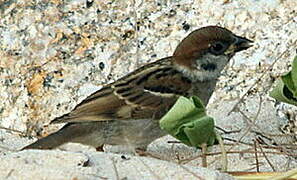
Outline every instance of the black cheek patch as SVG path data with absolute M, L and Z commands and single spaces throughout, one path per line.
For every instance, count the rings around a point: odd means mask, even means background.
M 201 68 L 207 71 L 214 71 L 217 67 L 217 65 L 213 63 L 206 63 L 208 64 L 203 64 L 202 63 Z

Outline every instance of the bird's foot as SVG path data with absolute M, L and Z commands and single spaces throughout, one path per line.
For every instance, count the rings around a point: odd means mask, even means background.
M 104 152 L 104 147 L 103 149 L 104 145 L 100 145 L 102 146 L 98 146 L 96 149 L 96 151 L 100 152 Z
M 135 151 L 136 154 L 140 156 L 147 156 L 151 154 L 147 152 L 146 149 L 147 148 L 136 148 Z

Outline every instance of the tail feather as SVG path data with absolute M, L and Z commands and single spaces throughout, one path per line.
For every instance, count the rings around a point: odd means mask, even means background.
M 73 135 L 74 135 L 72 129 L 70 128 L 69 127 L 70 124 L 68 124 L 63 127 L 63 128 L 56 132 L 47 136 L 47 137 L 42 138 L 31 144 L 23 148 L 22 149 L 22 150 L 29 149 L 52 149 L 57 147 L 65 143 L 70 141 L 74 138 Z

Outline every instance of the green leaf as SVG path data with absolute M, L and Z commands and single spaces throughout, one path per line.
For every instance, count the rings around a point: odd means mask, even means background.
M 297 101 L 295 100 L 294 99 L 293 95 L 290 90 L 284 83 L 283 81 L 278 81 L 276 87 L 271 91 L 269 95 L 273 98 L 279 101 L 295 105 L 296 107 L 297 105 Z M 287 94 L 292 94 L 292 96 L 291 96 Z
M 204 143 L 206 143 L 209 145 L 213 145 L 213 144 L 215 140 L 214 126 L 214 122 L 213 118 L 206 116 L 204 116 L 199 119 L 185 124 L 181 126 L 179 130 L 179 134 L 185 134 L 187 138 L 188 137 L 186 141 L 183 143 L 187 144 L 187 142 L 189 146 L 199 146 Z
M 279 101 L 295 105 L 297 106 L 297 56 L 296 56 L 293 61 L 292 66 L 292 70 L 286 74 L 281 77 L 281 81 L 279 81 L 277 82 L 277 86 L 270 92 L 270 96 L 274 98 Z
M 292 64 L 291 77 L 291 82 L 292 80 L 293 84 L 292 86 L 294 87 L 289 87 L 288 87 L 291 91 L 293 94 L 293 95 L 296 99 L 297 95 L 297 56 L 295 56 L 295 57 Z M 291 88 L 292 88 L 292 90 L 290 89 Z
M 194 96 L 190 98 L 180 97 L 175 104 L 169 111 L 168 113 L 161 118 L 160 123 L 160 127 L 166 131 L 171 135 L 187 145 L 196 147 L 200 147 L 202 143 L 206 143 L 209 145 L 213 145 L 216 139 L 216 135 L 214 129 L 214 119 L 206 115 L 205 108 L 201 100 L 198 97 Z
M 292 92 L 294 92 L 296 88 L 295 89 L 293 78 L 292 80 L 292 75 L 291 71 L 286 74 L 282 76 L 281 77 L 282 82 L 283 80 L 284 85 L 286 85 L 288 89 Z

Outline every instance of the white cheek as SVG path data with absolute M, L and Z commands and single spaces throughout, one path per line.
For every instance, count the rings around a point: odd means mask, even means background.
M 179 71 L 189 78 L 194 81 L 204 81 L 218 78 L 219 77 L 221 72 L 227 64 L 229 60 L 229 58 L 225 56 L 217 56 L 209 54 L 207 54 L 201 58 L 196 60 L 196 66 L 194 70 L 190 70 L 186 67 L 177 67 Z M 208 71 L 202 68 L 201 66 L 202 64 L 206 64 L 208 63 L 212 63 L 216 65 L 216 69 L 215 69 L 212 71 Z
M 196 68 L 196 72 L 195 72 L 197 79 L 201 80 L 205 80 L 214 79 L 219 77 L 221 72 L 228 63 L 229 62 L 229 58 L 223 55 L 219 56 L 217 56 L 210 54 L 208 54 L 206 55 L 200 59 L 197 60 Z M 216 65 L 216 67 L 215 69 L 211 71 L 211 70 L 209 71 L 202 68 L 201 65 L 205 63 L 212 63 Z
M 210 54 L 206 54 L 208 55 L 204 55 L 201 59 L 197 59 L 196 62 L 197 67 L 196 65 L 197 70 L 205 71 L 202 67 L 201 69 L 201 64 L 208 63 L 212 63 L 216 65 L 217 66 L 215 70 L 213 72 L 217 71 L 221 71 L 226 66 L 229 61 L 229 58 L 228 57 L 224 55 L 217 56 Z

